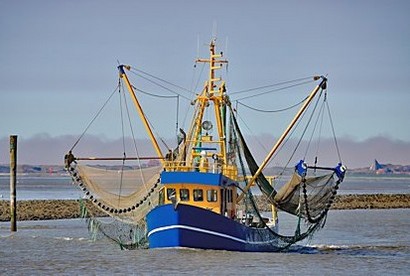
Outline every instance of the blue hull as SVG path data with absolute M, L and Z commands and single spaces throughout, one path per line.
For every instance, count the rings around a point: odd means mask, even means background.
M 277 238 L 267 229 L 248 227 L 236 221 L 215 213 L 211 211 L 193 206 L 180 204 L 176 208 L 171 204 L 165 204 L 157 207 L 150 211 L 147 216 L 148 239 L 150 248 L 159 248 L 180 247 L 206 249 L 237 251 L 262 252 L 280 251 Z

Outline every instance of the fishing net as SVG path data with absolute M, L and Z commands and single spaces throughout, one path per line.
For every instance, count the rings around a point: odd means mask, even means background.
M 262 173 L 256 178 L 255 182 L 264 196 L 264 203 L 268 202 L 281 210 L 293 215 L 297 218 L 297 225 L 293 235 L 282 235 L 268 226 L 260 213 L 261 208 L 252 194 L 251 189 L 247 191 L 245 202 L 249 211 L 253 213 L 259 222 L 260 227 L 256 229 L 256 235 L 252 239 L 257 242 L 261 241 L 265 241 L 267 245 L 282 250 L 287 248 L 293 244 L 306 238 L 311 237 L 316 231 L 324 226 L 327 214 L 337 193 L 338 186 L 341 182 L 340 178 L 337 182 L 334 178 L 334 172 L 321 172 L 315 171 L 313 176 L 301 176 L 296 172 L 291 175 L 291 179 L 277 191 Z M 247 145 L 245 140 L 242 135 L 235 117 L 231 108 L 231 134 L 237 142 L 236 152 L 244 177 L 248 174 L 243 163 L 241 155 L 243 155 L 251 176 L 254 175 L 259 168 Z
M 145 219 L 146 214 L 153 208 L 158 205 L 159 195 L 159 173 L 163 167 L 157 166 L 141 168 L 129 166 L 97 166 L 82 165 L 72 162 L 68 169 L 74 183 L 78 185 L 88 199 L 101 211 L 107 214 L 112 219 L 104 218 L 99 218 L 88 209 L 85 204 L 81 205 L 82 213 L 82 217 L 87 218 L 89 229 L 93 239 L 97 239 L 102 237 L 106 237 L 120 244 L 122 248 L 126 248 L 145 247 L 147 243 L 145 235 L 146 230 Z
M 306 219 L 310 222 L 315 223 L 330 206 L 334 199 L 339 183 L 334 180 L 333 173 L 310 177 L 302 177 L 295 172 L 291 177 L 290 181 L 281 187 L 276 195 L 273 199 L 274 204 L 279 208 L 291 214 L 300 216 Z

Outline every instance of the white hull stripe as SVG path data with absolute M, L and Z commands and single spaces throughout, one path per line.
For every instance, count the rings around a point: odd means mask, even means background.
M 148 234 L 148 237 L 153 234 L 157 233 L 158 232 L 166 231 L 174 229 L 183 229 L 207 234 L 216 236 L 221 237 L 239 242 L 247 244 L 264 244 L 274 242 L 277 240 L 264 241 L 262 242 L 251 242 L 225 234 L 213 231 L 185 225 L 171 225 L 169 226 L 159 227 L 150 231 Z

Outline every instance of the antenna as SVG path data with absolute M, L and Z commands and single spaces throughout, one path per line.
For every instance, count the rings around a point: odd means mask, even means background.
M 229 40 L 228 37 L 226 37 L 225 42 L 224 57 L 227 57 L 228 49 L 228 44 Z
M 215 18 L 213 22 L 212 34 L 212 38 L 210 39 L 215 40 L 216 40 L 217 36 L 217 22 Z
M 224 59 L 228 58 L 228 41 L 229 43 L 228 35 L 225 39 L 225 48 L 223 54 L 223 56 L 226 58 Z M 228 76 L 228 68 L 229 64 L 227 64 L 226 63 L 225 70 L 227 74 L 226 76 L 227 80 L 228 81 L 229 81 Z
M 196 58 L 199 59 L 200 45 L 200 36 L 201 35 L 197 34 L 197 54 Z

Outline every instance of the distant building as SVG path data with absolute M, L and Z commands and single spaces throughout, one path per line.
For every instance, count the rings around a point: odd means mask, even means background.
M 382 169 L 383 167 L 383 165 L 381 164 L 375 159 L 373 164 L 371 165 L 369 169 L 372 171 L 376 171 Z
M 393 173 L 393 172 L 389 167 L 388 165 L 382 164 L 381 164 L 375 159 L 373 164 L 371 165 L 369 169 L 370 171 L 374 171 L 377 174 L 382 174 Z

